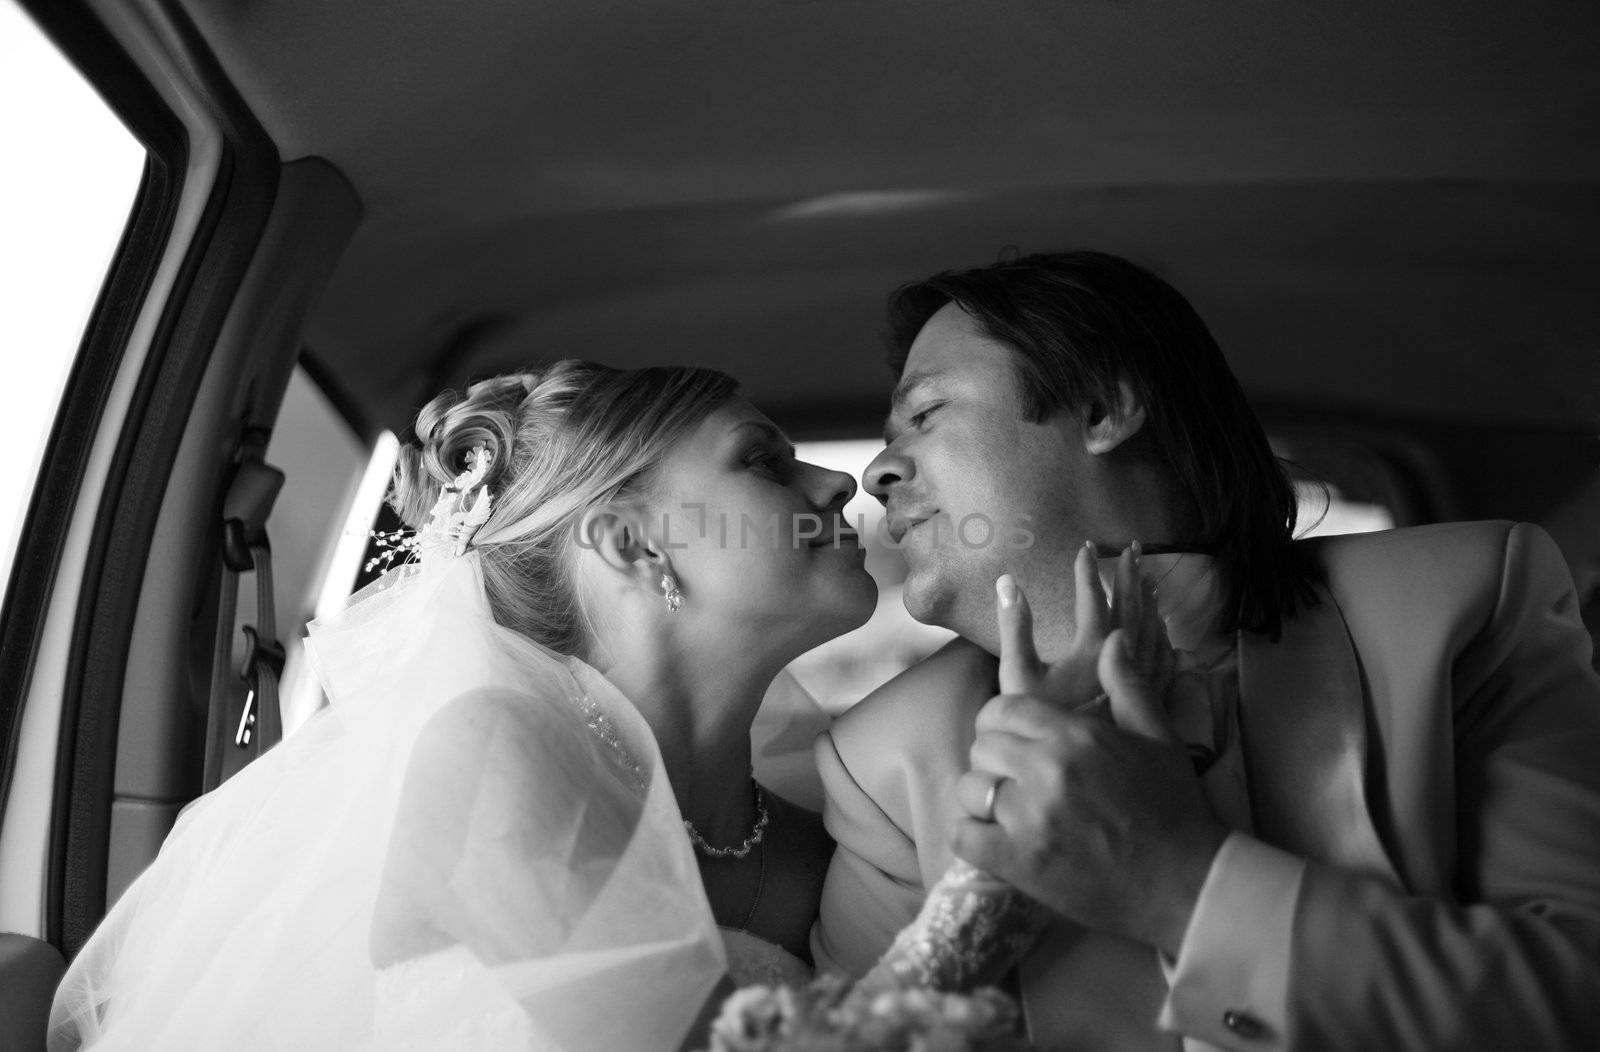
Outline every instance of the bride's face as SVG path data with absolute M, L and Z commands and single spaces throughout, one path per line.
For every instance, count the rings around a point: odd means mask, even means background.
M 796 654 L 865 623 L 876 603 L 876 585 L 865 569 L 862 542 L 841 515 L 844 506 L 857 490 L 852 476 L 797 460 L 791 443 L 774 424 L 745 400 L 737 397 L 706 418 L 698 429 L 678 444 L 662 463 L 652 528 L 684 595 L 684 608 L 675 614 L 726 639 L 749 638 L 764 647 L 786 646 Z

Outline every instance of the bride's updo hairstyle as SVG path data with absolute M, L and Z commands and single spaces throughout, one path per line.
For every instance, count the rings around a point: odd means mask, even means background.
M 702 368 L 668 367 L 622 370 L 584 361 L 563 360 L 536 371 L 504 375 L 472 384 L 464 393 L 445 391 L 422 408 L 415 421 L 416 444 L 401 447 L 390 497 L 394 510 L 413 529 L 424 525 L 443 488 L 465 469 L 467 452 L 482 444 L 494 457 L 486 483 L 493 495 L 492 515 L 473 537 L 471 549 L 479 551 L 489 601 L 498 622 L 560 653 L 583 656 L 592 637 L 572 584 L 577 521 L 586 508 L 649 498 L 658 466 L 670 448 L 734 395 L 738 383 L 726 374 Z

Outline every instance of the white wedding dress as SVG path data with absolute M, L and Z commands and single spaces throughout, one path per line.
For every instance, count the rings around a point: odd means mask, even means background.
M 714 923 L 650 729 L 623 696 L 583 662 L 561 657 L 494 623 L 473 553 L 460 557 L 431 558 L 387 576 L 326 624 L 314 625 L 308 646 L 331 703 L 304 728 L 183 813 L 156 860 L 117 903 L 68 971 L 52 1009 L 50 1049 L 163 1049 L 671 1049 L 678 1045 L 727 966 L 724 940 Z

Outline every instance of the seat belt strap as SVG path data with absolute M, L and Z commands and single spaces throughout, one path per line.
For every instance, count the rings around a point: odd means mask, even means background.
M 211 680 L 205 738 L 205 753 L 201 792 L 207 792 L 221 784 L 223 761 L 223 733 L 221 729 L 228 716 L 229 703 L 232 697 L 232 649 L 240 574 L 223 565 L 212 653 Z
M 257 625 L 243 627 L 248 647 L 239 673 L 246 686 L 246 697 L 240 720 L 234 735 L 234 745 L 240 748 L 252 748 L 255 756 L 282 739 L 279 686 L 285 661 L 285 651 L 275 634 L 276 622 L 272 583 L 271 550 L 263 537 L 262 543 L 251 546 L 257 590 Z
M 214 789 L 224 779 L 224 733 L 241 678 L 246 700 L 231 737 L 235 745 L 258 755 L 282 738 L 278 684 L 285 653 L 277 638 L 271 555 L 265 524 L 283 482 L 283 473 L 263 460 L 268 431 L 249 427 L 241 444 L 236 470 L 224 501 L 221 555 L 223 562 L 214 641 L 202 790 Z M 234 635 L 240 575 L 254 572 L 257 598 L 256 624 L 244 626 L 247 650 L 236 680 L 233 664 Z

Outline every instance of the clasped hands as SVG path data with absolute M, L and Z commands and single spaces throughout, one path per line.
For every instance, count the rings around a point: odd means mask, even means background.
M 957 797 L 966 815 L 954 832 L 954 853 L 1081 925 L 1142 941 L 1175 957 L 1212 861 L 1229 832 L 1206 803 L 1186 747 L 1171 727 L 1167 705 L 1172 692 L 1205 689 L 1194 676 L 1175 674 L 1173 653 L 1156 606 L 1154 590 L 1139 574 L 1136 546 L 1119 557 L 1109 605 L 1092 548 L 1085 546 L 1074 563 L 1076 631 L 1069 651 L 1056 662 L 1041 662 L 1035 647 L 1028 599 L 1008 574 L 997 582 L 1000 640 L 999 693 L 978 713 L 970 769 L 957 784 Z

